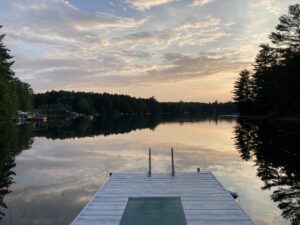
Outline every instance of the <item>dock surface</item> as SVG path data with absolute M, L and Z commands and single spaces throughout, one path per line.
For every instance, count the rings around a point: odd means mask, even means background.
M 253 225 L 252 221 L 248 217 L 224 187 L 220 183 L 212 173 L 208 172 L 197 173 L 189 172 L 187 173 L 176 173 L 175 177 L 170 174 L 153 174 L 149 178 L 147 174 L 127 173 L 116 173 L 111 176 L 103 187 L 96 194 L 71 225 L 115 225 L 126 224 L 123 219 L 128 217 L 124 211 L 129 211 L 129 199 L 144 199 L 148 197 L 167 199 L 171 197 L 177 197 L 181 202 L 185 218 L 185 224 L 190 225 Z M 150 221 L 145 221 L 145 225 L 151 225 Z

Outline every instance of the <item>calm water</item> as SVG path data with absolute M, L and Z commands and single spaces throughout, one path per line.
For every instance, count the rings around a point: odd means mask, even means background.
M 175 147 L 176 171 L 196 171 L 197 167 L 207 170 L 213 171 L 226 188 L 233 189 L 239 193 L 240 197 L 238 201 L 241 206 L 257 225 L 267 225 L 300 224 L 300 152 L 298 142 L 300 138 L 300 125 L 296 123 L 269 123 L 265 121 L 237 121 L 233 119 L 219 119 L 197 118 L 187 119 L 169 118 L 165 119 L 159 118 L 122 117 L 108 119 L 100 118 L 93 121 L 81 120 L 73 121 L 69 120 L 49 121 L 47 127 L 41 125 L 33 127 L 29 124 L 16 127 L 12 124 L 0 125 L 0 213 L 0 224 L 51 225 L 69 224 L 106 180 L 109 172 L 130 171 L 147 172 L 147 157 L 148 147 L 152 148 L 154 172 L 170 172 L 170 147 Z

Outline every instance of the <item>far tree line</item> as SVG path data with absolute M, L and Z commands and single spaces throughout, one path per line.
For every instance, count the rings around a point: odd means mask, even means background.
M 259 52 L 256 57 L 253 71 L 245 70 L 241 71 L 238 78 L 235 83 L 234 90 L 234 99 L 237 105 L 239 112 L 243 115 L 284 116 L 289 116 L 300 117 L 300 28 L 300 4 L 290 5 L 288 14 L 284 15 L 279 18 L 279 23 L 276 27 L 276 31 L 271 33 L 269 37 L 271 43 L 261 44 Z
M 35 94 L 34 99 L 34 107 L 50 114 L 67 114 L 73 112 L 81 113 L 87 115 L 103 115 L 122 114 L 126 115 L 167 114 L 208 114 L 212 115 L 225 114 L 231 114 L 236 112 L 235 106 L 232 102 L 224 103 L 220 103 L 216 102 L 210 103 L 182 102 L 158 102 L 154 97 L 148 98 L 138 98 L 125 95 L 102 93 L 85 92 L 63 91 L 52 91 L 50 92 Z

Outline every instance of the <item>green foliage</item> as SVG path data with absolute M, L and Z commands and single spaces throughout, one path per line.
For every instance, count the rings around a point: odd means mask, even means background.
M 29 84 L 23 82 L 16 78 L 14 73 L 11 68 L 14 62 L 10 60 L 13 58 L 9 54 L 9 50 L 4 46 L 3 41 L 5 35 L 0 35 L 0 121 L 4 121 L 9 120 L 15 117 L 17 113 L 17 110 L 24 110 L 24 111 L 32 109 L 33 92 Z
M 246 114 L 250 112 L 252 101 L 252 84 L 251 75 L 250 71 L 246 70 L 242 70 L 244 71 L 241 71 L 239 77 L 235 83 L 234 88 L 234 92 L 233 90 L 234 96 L 234 101 L 237 102 L 237 107 L 239 111 L 240 112 Z
M 3 120 L 6 118 L 9 118 L 10 115 L 13 110 L 13 107 L 10 100 L 11 98 L 11 96 L 12 90 L 8 80 L 4 77 L 0 75 L 0 114 Z M 1 117 L 0 119 L 1 121 Z
M 270 36 L 271 44 L 261 44 L 259 53 L 256 57 L 253 73 L 249 76 L 250 72 L 246 78 L 245 71 L 241 72 L 239 77 L 235 84 L 234 95 L 234 99 L 241 114 L 271 115 L 278 116 L 300 116 L 300 76 L 299 78 L 300 65 L 300 6 L 298 4 L 289 6 L 289 14 L 281 16 L 275 32 L 272 32 Z M 244 105 L 246 97 L 250 89 L 251 92 L 250 97 Z M 242 87 L 249 86 L 249 89 Z
M 93 114 L 93 110 L 91 106 L 90 105 L 90 104 L 87 99 L 83 98 L 80 98 L 76 103 L 77 112 L 87 114 Z
M 33 91 L 30 86 L 30 85 L 26 83 L 21 81 L 17 78 L 15 78 L 13 83 L 15 91 L 15 97 L 16 95 L 18 109 L 22 111 L 29 111 L 32 109 L 33 105 Z
M 4 46 L 2 42 L 5 36 L 6 35 L 0 35 L 0 116 L 1 114 L 0 120 L 9 118 L 11 114 L 16 112 L 16 103 L 14 97 L 14 89 L 12 84 L 14 76 L 13 72 L 10 68 L 13 63 L 13 62 L 10 61 L 12 57 L 8 54 L 9 50 Z
M 50 92 L 35 94 L 34 108 L 43 109 L 43 111 L 48 110 L 47 114 L 51 115 L 61 113 L 74 112 L 81 113 L 85 115 L 121 115 L 145 115 L 149 114 L 153 115 L 162 114 L 207 114 L 211 115 L 224 114 L 232 114 L 236 112 L 234 104 L 230 102 L 228 103 L 220 103 L 216 102 L 212 103 L 177 102 L 179 103 L 172 102 L 160 103 L 153 97 L 146 99 L 132 97 L 125 95 L 121 95 L 102 93 L 104 94 L 97 93 L 58 91 L 52 91 Z

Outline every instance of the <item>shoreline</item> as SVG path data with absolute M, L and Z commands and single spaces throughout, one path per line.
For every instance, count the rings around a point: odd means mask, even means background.
M 261 120 L 276 121 L 276 120 L 279 121 L 293 122 L 297 122 L 300 123 L 300 118 L 296 117 L 283 117 L 267 116 L 259 116 L 245 115 L 241 115 L 237 117 L 243 119 L 257 120 Z

